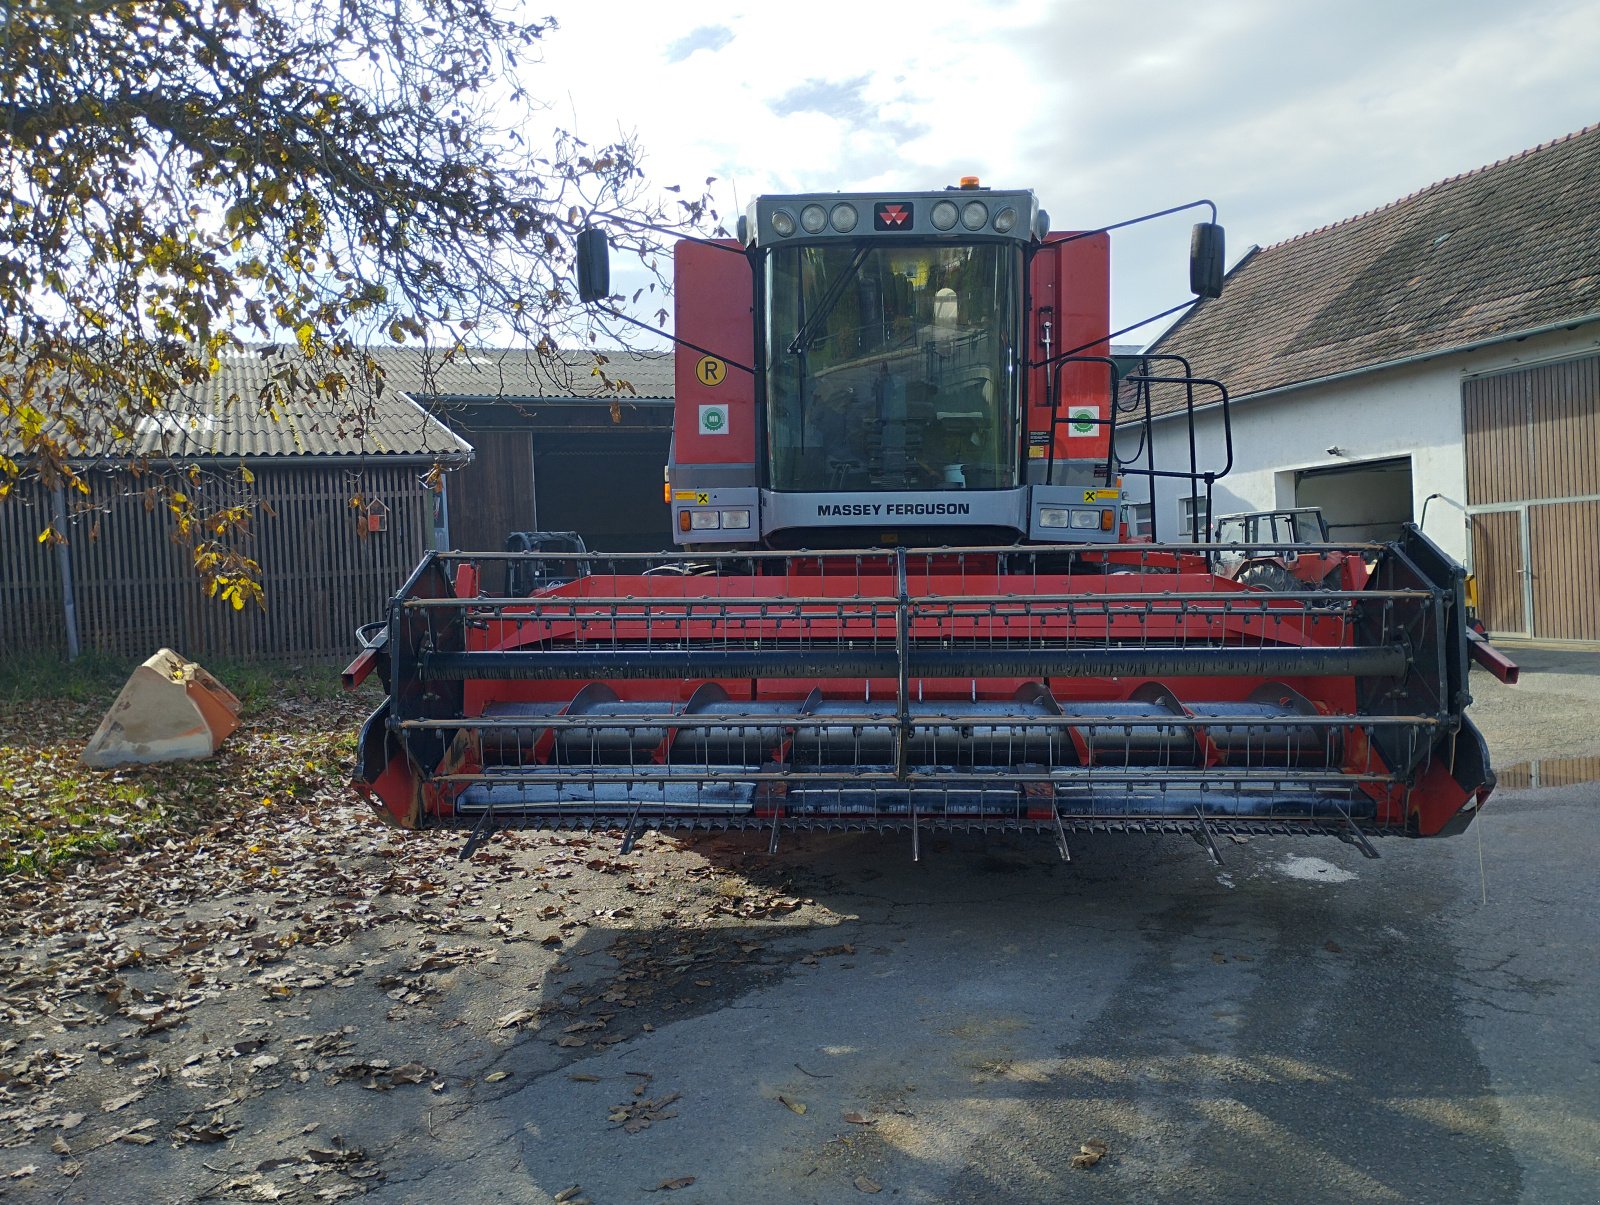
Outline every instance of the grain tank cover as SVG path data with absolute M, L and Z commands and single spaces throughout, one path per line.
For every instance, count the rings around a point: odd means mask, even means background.
M 972 241 L 979 239 L 1007 239 L 1025 243 L 1037 240 L 1038 205 L 1032 191 L 998 191 L 983 189 L 955 189 L 927 192 L 822 193 L 757 197 L 751 206 L 745 226 L 752 246 L 771 247 L 793 242 L 902 237 Z

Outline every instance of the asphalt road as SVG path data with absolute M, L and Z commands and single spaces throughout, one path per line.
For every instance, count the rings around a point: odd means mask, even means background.
M 1476 830 L 1453 842 L 1382 841 L 1376 862 L 1337 842 L 1278 839 L 1228 845 L 1220 871 L 1189 842 L 1079 837 L 1067 866 L 1047 847 L 939 841 L 914 865 L 905 846 L 868 839 L 792 841 L 773 866 L 814 897 L 825 926 L 748 929 L 753 940 L 809 944 L 819 952 L 775 980 L 717 984 L 718 1004 L 597 1055 L 554 1066 L 544 1047 L 527 1045 L 520 1090 L 480 1106 L 396 1164 L 372 1200 L 548 1201 L 571 1185 L 590 1201 L 839 1202 L 875 1194 L 913 1202 L 1266 1201 L 1586 1202 L 1600 1199 L 1600 925 L 1593 902 L 1600 834 L 1600 789 L 1500 792 Z M 597 1110 L 627 1100 L 637 1084 L 669 1114 L 641 1132 L 594 1125 Z M 1075 1169 L 1070 1160 L 1091 1139 L 1107 1144 L 1098 1165 Z
M 927 837 L 917 864 L 905 838 L 793 838 L 770 860 L 759 837 L 681 843 L 650 835 L 625 859 L 610 836 L 503 835 L 463 864 L 460 834 L 377 830 L 353 801 L 248 818 L 214 840 L 270 848 L 280 877 L 155 849 L 78 866 L 6 940 L 17 972 L 0 981 L 0 1007 L 25 1020 L 0 1028 L 0 1199 L 81 1203 L 155 1201 L 636 1203 L 1194 1201 L 1594 1202 L 1600 1199 L 1600 915 L 1594 906 L 1600 787 L 1590 784 L 1498 793 L 1466 836 L 1440 841 L 1380 840 L 1378 861 L 1328 838 L 1225 842 L 1220 869 L 1190 840 L 1079 836 L 1065 865 L 1050 845 Z M 1519 649 L 1525 673 L 1515 689 L 1473 673 L 1474 712 L 1500 768 L 1547 784 L 1600 774 L 1600 655 Z M 1101 1142 L 1105 1157 L 1077 1168 L 1072 1157 Z

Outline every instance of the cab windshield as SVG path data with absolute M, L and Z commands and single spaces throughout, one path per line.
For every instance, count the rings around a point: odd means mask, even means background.
M 1017 484 L 1016 367 L 1019 248 L 1010 244 L 950 245 L 880 245 L 864 242 L 778 248 L 770 256 L 766 362 L 768 455 L 772 488 L 788 491 L 887 491 L 1003 488 Z

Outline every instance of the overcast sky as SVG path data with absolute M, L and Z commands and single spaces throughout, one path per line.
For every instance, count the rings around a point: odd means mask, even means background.
M 1033 189 L 1059 229 L 1090 228 L 1203 197 L 1215 200 L 1228 231 L 1230 264 L 1251 244 L 1268 244 L 1335 222 L 1600 120 L 1600 4 L 1593 0 L 1342 0 L 1338 4 L 1293 0 L 775 0 L 696 5 L 525 0 L 524 12 L 548 11 L 560 22 L 529 82 L 552 107 L 546 118 L 602 142 L 622 131 L 638 135 L 653 179 L 697 186 L 709 175 L 727 220 L 760 192 L 939 188 L 975 173 L 989 186 Z M 1117 236 L 1113 244 L 1113 320 L 1124 326 L 1179 301 L 1186 293 L 1187 216 Z

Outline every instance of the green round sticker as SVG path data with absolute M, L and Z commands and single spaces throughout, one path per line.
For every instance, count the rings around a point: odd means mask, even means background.
M 705 412 L 702 421 L 707 430 L 716 431 L 721 429 L 725 421 L 722 411 L 715 409 L 710 409 Z

